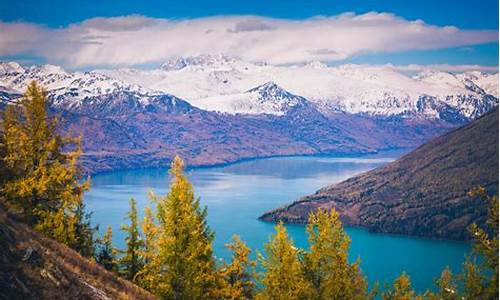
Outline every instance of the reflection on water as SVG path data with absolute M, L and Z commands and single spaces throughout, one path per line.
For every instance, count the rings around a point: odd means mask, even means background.
M 203 205 L 207 205 L 209 214 L 208 219 L 209 224 L 216 233 L 214 248 L 216 256 L 227 257 L 228 253 L 224 247 L 233 234 L 238 234 L 253 249 L 260 249 L 273 231 L 273 224 L 258 221 L 257 217 L 268 210 L 293 201 L 301 196 L 312 193 L 324 186 L 344 179 L 384 164 L 399 156 L 402 152 L 388 152 L 375 155 L 359 157 L 287 157 L 252 160 L 221 167 L 194 169 L 188 170 L 188 175 Z M 431 240 L 375 234 L 371 234 L 361 229 L 349 228 L 347 230 L 352 240 L 350 255 L 352 259 L 361 258 L 361 266 L 371 282 L 377 281 L 381 282 L 392 281 L 403 269 L 411 275 L 416 288 L 421 290 L 430 286 L 444 266 L 448 265 L 457 271 L 470 247 L 464 243 Z M 128 199 L 134 196 L 140 208 L 150 203 L 146 194 L 152 189 L 157 194 L 167 193 L 168 178 L 166 169 L 147 169 L 145 170 L 120 171 L 93 176 L 91 190 L 85 194 L 85 199 L 89 210 L 93 211 L 93 221 L 101 226 L 101 232 L 109 225 L 113 226 L 115 246 L 123 247 L 123 235 L 119 229 L 128 208 Z M 307 247 L 307 241 L 303 226 L 293 225 L 288 227 L 290 234 L 298 246 Z

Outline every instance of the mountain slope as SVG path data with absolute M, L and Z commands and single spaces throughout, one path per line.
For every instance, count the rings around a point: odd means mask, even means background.
M 6 213 L 4 207 L 0 205 L 0 299 L 100 299 L 104 300 L 111 299 L 155 299 L 152 295 L 131 283 L 120 278 L 114 274 L 107 271 L 96 263 L 82 257 L 71 249 L 51 239 L 44 237 Z
M 199 109 L 174 96 L 164 94 L 156 95 L 145 94 L 129 91 L 116 91 L 108 94 L 86 97 L 75 102 L 68 98 L 57 99 L 50 98 L 50 109 L 52 113 L 61 116 L 61 130 L 72 135 L 82 137 L 83 153 L 81 160 L 86 171 L 90 173 L 122 169 L 166 166 L 174 155 L 181 155 L 192 166 L 209 165 L 234 162 L 242 159 L 283 155 L 322 154 L 352 154 L 367 153 L 385 149 L 414 147 L 434 136 L 453 128 L 454 124 L 440 119 L 435 120 L 392 117 L 378 117 L 337 113 L 325 113 L 318 110 L 316 106 L 303 98 L 281 90 L 272 83 L 251 92 L 263 95 L 263 101 L 277 104 L 279 114 L 223 114 Z M 6 93 L 2 104 L 12 103 L 19 95 Z
M 470 198 L 467 194 L 473 187 L 484 186 L 492 193 L 498 193 L 499 144 L 498 135 L 498 108 L 465 126 L 430 141 L 412 152 L 389 164 L 339 183 L 321 189 L 312 195 L 304 197 L 289 205 L 264 214 L 260 218 L 267 221 L 282 220 L 286 222 L 303 223 L 307 221 L 308 214 L 318 208 L 335 209 L 339 212 L 343 221 L 348 225 L 361 226 L 375 232 L 381 232 L 451 239 L 464 239 L 468 237 L 467 226 L 474 222 L 484 225 L 488 205 L 479 199 Z

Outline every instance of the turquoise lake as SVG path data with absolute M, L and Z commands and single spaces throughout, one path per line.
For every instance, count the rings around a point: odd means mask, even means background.
M 189 169 L 187 173 L 202 204 L 208 206 L 208 224 L 217 233 L 214 245 L 215 256 L 227 258 L 229 254 L 223 245 L 231 239 L 232 234 L 238 234 L 253 250 L 261 250 L 263 245 L 274 231 L 274 225 L 257 220 L 257 217 L 266 211 L 291 202 L 326 185 L 340 181 L 352 176 L 390 162 L 400 156 L 403 152 L 385 152 L 380 154 L 355 157 L 312 156 L 282 157 L 251 160 L 220 167 Z M 345 228 L 351 238 L 350 257 L 354 260 L 360 257 L 362 269 L 370 283 L 379 282 L 382 287 L 385 282 L 391 282 L 404 270 L 410 275 L 415 288 L 419 291 L 429 288 L 445 266 L 450 266 L 453 271 L 459 271 L 464 258 L 470 251 L 470 245 L 466 243 L 434 240 L 370 233 L 360 228 Z M 137 201 L 139 209 L 150 203 L 148 193 L 151 189 L 157 194 L 166 195 L 168 188 L 167 168 L 163 169 L 144 169 L 98 174 L 93 176 L 91 189 L 85 194 L 86 208 L 93 212 L 92 219 L 95 224 L 99 224 L 102 233 L 109 224 L 113 229 L 115 246 L 123 247 L 123 234 L 119 229 L 129 208 L 128 199 L 133 196 Z M 287 227 L 296 245 L 303 248 L 307 248 L 307 237 L 303 226 L 291 225 Z

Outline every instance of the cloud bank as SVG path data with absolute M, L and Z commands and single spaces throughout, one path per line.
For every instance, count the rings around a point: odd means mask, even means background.
M 408 72 L 438 71 L 450 72 L 455 73 L 459 73 L 472 71 L 476 71 L 490 73 L 498 72 L 498 66 L 487 66 L 474 64 L 466 65 L 435 64 L 423 65 L 418 64 L 400 65 L 393 65 L 391 64 L 387 66 L 394 68 L 399 71 Z
M 347 13 L 332 17 L 319 17 L 303 20 L 290 20 L 251 16 L 227 16 L 180 20 L 150 18 L 137 15 L 107 18 L 93 18 L 61 28 L 50 28 L 35 24 L 20 22 L 0 22 L 0 56 L 29 55 L 43 58 L 49 62 L 60 64 L 73 68 L 95 66 L 130 66 L 160 62 L 179 56 L 220 53 L 253 62 L 267 62 L 271 64 L 295 64 L 314 60 L 325 61 L 340 61 L 356 55 L 371 53 L 387 53 L 411 50 L 425 50 L 467 46 L 498 41 L 498 30 L 461 30 L 452 26 L 441 27 L 427 24 L 421 20 L 409 21 L 392 14 L 371 12 L 359 15 Z

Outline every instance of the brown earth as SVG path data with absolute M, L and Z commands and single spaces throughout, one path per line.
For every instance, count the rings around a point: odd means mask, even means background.
M 19 299 L 155 299 L 152 295 L 142 289 L 106 270 L 95 262 L 81 256 L 73 250 L 34 231 L 11 215 L 0 204 L 0 299 L 10 300 Z
M 329 209 L 336 208 L 345 224 L 364 227 L 374 232 L 379 232 L 448 239 L 466 239 L 470 236 L 466 228 L 474 222 L 484 226 L 487 213 L 487 203 L 479 199 L 468 197 L 468 192 L 475 187 L 483 186 L 492 194 L 498 194 L 499 158 L 498 108 L 467 125 L 432 140 L 394 162 L 336 184 L 322 188 L 312 195 L 306 196 L 287 206 L 266 213 L 259 218 L 266 221 L 280 221 L 295 223 L 306 223 L 309 213 L 319 208 Z

